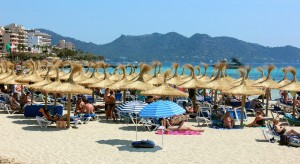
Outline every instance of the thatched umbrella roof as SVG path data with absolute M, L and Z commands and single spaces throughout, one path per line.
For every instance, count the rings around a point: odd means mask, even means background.
M 300 84 L 297 79 L 296 77 L 296 73 L 297 73 L 295 68 L 293 67 L 288 67 L 287 70 L 291 72 L 293 75 L 293 80 L 288 84 L 284 86 L 279 88 L 281 90 L 293 91 L 298 92 L 300 91 Z
M 141 69 L 138 79 L 132 83 L 128 85 L 123 87 L 124 89 L 133 90 L 138 90 L 142 91 L 147 90 L 154 89 L 155 87 L 147 82 L 145 82 L 143 76 L 145 73 L 150 71 L 151 69 L 152 68 L 148 65 L 144 64 Z
M 148 81 L 147 82 L 153 85 L 161 85 L 164 81 L 164 79 L 163 78 L 158 76 L 156 70 L 158 66 L 160 63 L 161 62 L 155 61 L 154 60 L 153 65 L 155 69 L 154 70 L 154 74 L 153 78 Z
M 138 74 L 136 72 L 136 67 L 133 65 L 129 65 L 131 66 L 131 70 L 132 70 L 128 76 L 127 77 L 128 80 L 132 80 L 138 77 Z
M 283 71 L 284 75 L 283 79 L 278 82 L 280 84 L 278 85 L 284 86 L 292 82 L 288 79 L 287 80 L 287 76 L 288 68 L 282 68 L 281 70 Z
M 122 79 L 123 75 L 120 75 L 117 70 L 118 70 L 118 68 L 117 66 L 114 70 L 113 74 L 109 77 L 109 79 L 116 82 Z
M 261 82 L 267 79 L 267 78 L 264 74 L 263 68 L 261 67 L 257 67 L 256 70 L 260 72 L 261 72 L 261 77 L 254 81 L 253 83 L 256 84 Z
M 280 84 L 279 84 L 272 79 L 271 74 L 272 70 L 276 67 L 272 64 L 269 64 L 271 65 L 267 67 L 268 73 L 268 75 L 266 79 L 260 82 L 253 85 L 253 86 L 267 88 L 271 89 L 275 89 L 280 87 Z
M 177 63 L 175 63 L 171 66 L 173 67 L 175 71 L 173 77 L 168 80 L 167 81 L 168 84 L 175 85 L 177 86 L 183 84 L 184 82 L 180 76 L 178 76 L 178 72 L 177 72 L 179 64 Z
M 170 72 L 169 71 L 164 73 L 164 83 L 160 86 L 156 88 L 151 90 L 143 91 L 142 90 L 141 95 L 145 95 L 145 96 L 149 95 L 164 96 L 162 97 L 167 96 L 171 96 L 184 97 L 188 97 L 188 94 L 171 87 L 167 84 L 167 80 L 166 80 L 169 73 L 170 75 Z
M 3 79 L 11 75 L 11 71 L 14 66 L 14 64 L 8 61 L 4 61 L 3 64 L 3 68 L 4 66 L 3 70 L 4 68 L 7 70 L 3 71 L 2 70 L 2 74 L 0 74 L 0 79 Z
M 45 75 L 44 80 L 37 82 L 33 84 L 27 86 L 27 88 L 35 90 L 39 90 L 42 88 L 40 87 L 51 83 L 51 81 L 49 77 L 49 73 L 52 67 L 50 65 L 47 70 L 46 77 Z
M 183 67 L 190 69 L 191 73 L 191 78 L 190 80 L 185 82 L 178 87 L 189 89 L 201 88 L 203 83 L 202 83 L 197 79 L 195 75 L 193 66 L 189 64 L 187 64 Z
M 242 76 L 241 74 L 241 77 L 232 82 L 231 81 L 232 85 L 237 85 L 241 84 L 241 83 L 244 79 L 246 81 L 248 85 L 253 85 L 254 83 L 254 81 L 249 78 L 249 74 L 251 70 L 251 67 L 250 66 L 246 66 L 246 75 Z M 243 69 L 242 67 L 241 69 Z
M 202 64 L 204 68 L 204 73 L 202 77 L 198 78 L 199 80 L 200 81 L 204 83 L 211 81 L 211 80 L 207 75 L 208 64 L 204 63 L 202 63 Z
M 96 74 L 98 67 L 98 65 L 96 64 L 91 65 L 89 66 L 93 66 L 93 72 L 91 76 L 89 76 L 91 77 L 83 81 L 78 82 L 78 84 L 85 86 L 86 86 L 100 82 L 100 81 L 97 77 L 96 79 Z
M 127 90 L 124 88 L 127 88 L 125 87 L 133 82 L 129 80 L 128 81 L 125 69 L 125 66 L 123 65 L 119 65 L 118 68 L 122 70 L 123 74 L 123 76 L 121 80 L 109 86 L 110 89 L 115 90 Z
M 42 81 L 43 80 L 37 72 L 36 74 L 36 70 L 35 63 L 31 60 L 29 61 L 28 62 L 29 66 L 30 64 L 31 69 L 31 73 L 24 75 L 19 76 L 15 81 L 19 83 L 28 83 L 32 82 L 34 83 L 40 81 Z
M 109 68 L 109 64 L 105 64 L 103 65 L 104 73 L 104 79 L 99 81 L 99 82 L 89 85 L 90 88 L 109 88 L 109 86 L 115 83 L 114 81 L 110 80 L 108 76 L 107 75 L 106 70 L 108 66 Z
M 0 84 L 21 84 L 16 82 L 15 83 L 15 79 L 19 78 L 18 77 L 16 74 L 14 67 L 14 65 L 9 65 L 9 67 L 10 67 L 12 71 L 11 70 L 10 76 L 7 77 L 0 80 Z
M 220 64 L 216 66 L 216 70 L 217 68 L 218 70 L 217 74 L 215 78 L 209 82 L 202 85 L 201 88 L 217 90 L 222 90 L 220 91 L 226 90 L 231 88 L 232 86 L 229 85 L 228 81 L 226 81 L 226 79 L 220 77 L 222 69 L 226 66 L 225 65 L 224 63 L 220 63 Z

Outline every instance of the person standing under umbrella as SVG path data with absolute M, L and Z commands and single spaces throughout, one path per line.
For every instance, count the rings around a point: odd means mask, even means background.
M 108 121 L 108 117 L 110 116 L 114 121 L 114 122 L 116 121 L 115 110 L 116 100 L 114 95 L 114 91 L 110 90 L 109 94 L 105 97 L 105 103 L 107 107 L 106 108 L 106 121 Z

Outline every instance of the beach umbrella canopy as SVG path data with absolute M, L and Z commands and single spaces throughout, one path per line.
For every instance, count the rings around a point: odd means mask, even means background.
M 118 110 L 122 112 L 133 113 L 139 113 L 144 107 L 148 105 L 148 104 L 142 101 L 130 101 L 126 102 L 120 105 L 115 109 Z
M 89 65 L 93 67 L 93 72 L 91 76 L 89 77 L 91 78 L 85 79 L 87 80 L 76 82 L 81 85 L 86 86 L 99 82 L 101 81 L 97 78 L 96 79 L 96 74 L 98 67 L 98 65 L 96 64 L 92 64 L 94 65 Z
M 134 65 L 128 65 L 131 67 L 131 71 L 127 77 L 128 80 L 132 80 L 136 78 L 137 76 L 138 78 L 138 74 L 136 72 L 136 66 Z
M 158 86 L 156 85 L 161 85 L 164 81 L 164 79 L 160 76 L 158 76 L 157 71 L 156 71 L 159 64 L 162 64 L 158 61 L 156 61 L 152 62 L 152 63 L 154 67 L 154 74 L 153 78 L 148 81 L 146 81 L 150 84 L 154 85 Z
M 40 81 L 44 80 L 42 79 L 38 73 L 36 73 L 36 69 L 35 64 L 31 59 L 28 63 L 30 65 L 31 69 L 31 73 L 29 74 L 27 74 L 19 76 L 19 78 L 18 78 L 14 81 L 21 83 L 28 83 L 32 82 L 34 83 Z
M 131 90 L 138 90 L 142 91 L 154 89 L 155 87 L 152 85 L 144 81 L 143 75 L 147 72 L 151 70 L 151 67 L 148 65 L 143 65 L 140 72 L 138 79 L 130 84 L 129 84 L 125 86 L 120 88 Z
M 149 95 L 164 96 L 162 97 L 169 96 L 173 96 L 184 97 L 188 97 L 188 94 L 178 90 L 178 89 L 173 88 L 167 84 L 166 79 L 169 73 L 170 75 L 170 72 L 169 71 L 164 73 L 164 83 L 160 86 L 156 88 L 151 90 L 143 91 L 142 90 L 141 95 L 145 95 L 145 96 Z
M 175 103 L 170 101 L 165 101 L 159 100 L 161 101 L 154 102 L 146 106 L 140 111 L 139 116 L 143 118 L 162 118 L 171 117 L 175 115 L 179 115 L 184 113 L 186 112 L 182 107 Z
M 191 78 L 187 81 L 180 85 L 179 87 L 189 89 L 201 88 L 203 83 L 200 82 L 196 77 L 194 73 L 194 69 L 192 65 L 188 64 L 187 64 L 183 67 L 190 69 L 191 73 Z
M 110 80 L 108 76 L 107 77 L 106 68 L 110 65 L 108 64 L 104 64 L 103 68 L 104 70 L 104 79 L 99 81 L 99 82 L 89 85 L 90 88 L 109 88 L 109 86 L 115 83 L 114 81 Z
M 125 69 L 125 66 L 123 65 L 119 65 L 118 68 L 122 70 L 123 74 L 123 76 L 121 80 L 109 86 L 110 89 L 115 90 L 126 90 L 126 85 L 128 85 L 133 82 L 129 80 L 128 81 Z
M 42 88 L 40 87 L 51 83 L 51 81 L 49 77 L 49 73 L 52 67 L 51 68 L 49 65 L 48 70 L 45 77 L 44 76 L 44 80 L 37 82 L 33 84 L 27 86 L 27 88 L 35 90 L 38 90 Z
M 116 82 L 122 79 L 123 75 L 120 75 L 117 70 L 118 70 L 118 68 L 117 66 L 114 70 L 113 74 L 109 77 L 109 79 Z
M 287 76 L 288 68 L 282 68 L 281 70 L 283 71 L 284 75 L 283 79 L 278 82 L 279 85 L 284 86 L 292 82 L 288 79 L 287 80 Z
M 242 99 L 241 118 L 241 126 L 243 125 L 243 121 L 244 111 L 246 96 L 253 95 L 259 95 L 264 93 L 264 91 L 258 89 L 247 84 L 247 81 L 243 78 L 245 77 L 245 73 L 243 69 L 242 68 L 240 69 L 239 70 L 241 74 L 241 77 L 243 77 L 241 84 L 232 88 L 227 90 L 223 90 L 222 92 L 224 93 L 238 95 L 242 95 Z
M 256 84 L 266 80 L 267 78 L 264 74 L 263 68 L 262 67 L 258 67 L 255 69 L 261 73 L 261 77 L 254 81 L 253 84 Z
M 230 82 L 230 84 L 231 82 L 233 86 L 238 85 L 240 85 L 243 80 L 246 81 L 247 84 L 249 85 L 253 85 L 254 83 L 254 81 L 249 78 L 249 74 L 251 70 L 251 67 L 250 66 L 246 66 L 246 71 L 247 71 L 245 76 L 243 78 L 242 76 L 239 78 L 235 80 Z
M 204 72 L 203 76 L 198 78 L 201 82 L 205 83 L 211 81 L 211 79 L 207 76 L 207 72 L 208 64 L 204 63 L 202 63 L 202 64 L 204 68 Z
M 175 71 L 173 77 L 168 80 L 167 81 L 168 84 L 177 86 L 183 84 L 184 82 L 180 76 L 178 76 L 178 72 L 177 72 L 179 64 L 177 63 L 175 63 L 171 66 L 173 67 Z

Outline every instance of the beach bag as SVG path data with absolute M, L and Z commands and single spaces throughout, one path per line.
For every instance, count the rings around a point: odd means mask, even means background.
M 280 137 L 279 144 L 282 145 L 288 145 L 289 144 L 289 140 L 287 135 L 280 135 Z
M 56 128 L 66 128 L 66 121 L 56 121 Z
M 289 138 L 289 145 L 295 147 L 300 147 L 300 137 L 298 136 L 293 136 Z

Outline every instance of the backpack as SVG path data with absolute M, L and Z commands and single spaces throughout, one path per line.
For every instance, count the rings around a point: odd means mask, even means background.
M 287 135 L 280 135 L 280 137 L 279 144 L 282 145 L 288 145 L 289 143 L 289 139 Z

